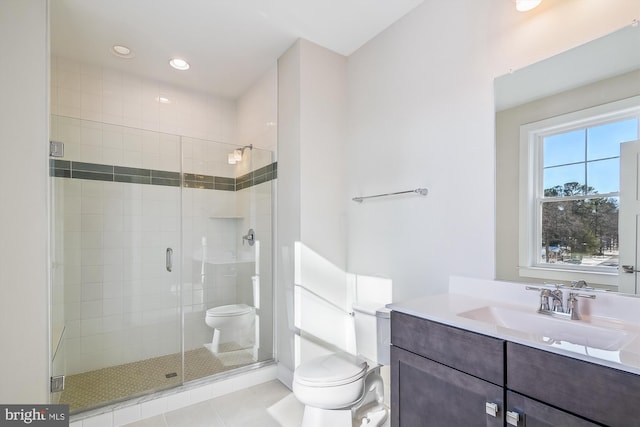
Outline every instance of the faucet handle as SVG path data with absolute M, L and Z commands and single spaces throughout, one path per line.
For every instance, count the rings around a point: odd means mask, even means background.
M 577 301 L 576 294 L 570 292 L 569 297 L 567 303 L 567 314 L 569 314 L 571 319 L 574 320 L 581 320 L 581 317 L 578 310 L 578 305 Z
M 563 304 L 563 294 L 562 292 L 559 288 L 555 290 L 550 292 L 551 295 L 553 300 L 552 302 L 553 308 L 552 308 L 554 312 L 564 313 Z
M 596 295 L 590 294 L 583 294 L 571 292 L 569 295 L 571 299 L 571 297 L 579 297 L 583 298 L 596 299 Z
M 565 284 L 561 283 L 550 283 L 544 282 L 543 285 L 549 287 L 555 287 L 556 290 L 559 289 L 568 287 Z
M 587 294 L 582 294 L 571 292 L 568 299 L 567 304 L 567 313 L 570 314 L 572 320 L 581 320 L 581 316 L 578 310 L 578 304 L 577 297 L 595 299 L 596 297 L 595 295 Z
M 253 246 L 255 242 L 255 233 L 253 229 L 251 227 L 248 231 L 248 232 L 246 235 L 242 236 L 242 243 L 244 247 L 244 245 L 245 239 L 249 244 L 251 246 Z
M 549 303 L 548 299 L 551 294 L 552 291 L 548 289 L 529 286 L 526 286 L 525 289 L 527 290 L 540 291 L 540 304 L 539 311 L 548 311 L 550 310 Z

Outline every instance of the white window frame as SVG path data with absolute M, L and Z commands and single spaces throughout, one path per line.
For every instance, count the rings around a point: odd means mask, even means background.
M 540 249 L 538 245 L 541 232 L 541 223 L 538 206 L 542 184 L 542 141 L 546 136 L 562 132 L 567 132 L 582 128 L 640 116 L 640 95 L 630 98 L 551 118 L 523 125 L 520 128 L 519 201 L 519 276 L 524 277 L 532 277 L 549 280 L 568 281 L 583 279 L 596 283 L 614 286 L 618 285 L 618 272 L 610 268 L 596 267 L 583 267 L 561 264 L 555 265 L 538 263 Z

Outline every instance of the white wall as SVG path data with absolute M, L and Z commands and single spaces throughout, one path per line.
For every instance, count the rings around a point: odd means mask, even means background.
M 278 308 L 278 356 L 283 373 L 294 368 L 293 343 L 293 303 L 294 241 L 300 241 L 343 271 L 346 264 L 346 240 L 344 214 L 344 182 L 346 111 L 346 58 L 305 40 L 298 40 L 278 61 L 278 111 L 279 115 L 277 225 L 278 240 L 276 248 L 278 295 L 276 303 Z M 282 381 L 289 381 L 281 375 Z
M 300 240 L 300 229 L 301 217 L 300 196 L 301 186 L 299 178 L 301 172 L 300 163 L 300 106 L 301 102 L 299 90 L 300 82 L 300 44 L 296 43 L 285 52 L 278 60 L 278 176 L 276 209 L 277 213 L 276 222 L 275 268 L 276 274 L 276 322 L 277 352 L 279 363 L 279 378 L 286 383 L 291 384 L 294 365 L 294 307 L 293 303 L 294 269 L 294 242 Z
M 273 67 L 262 76 L 237 100 L 237 143 L 242 146 L 251 144 L 257 147 L 275 152 L 277 148 L 277 122 L 278 118 L 277 103 L 277 85 L 278 73 L 277 64 L 274 63 Z
M 4 52 L 3 64 L 15 65 L 0 67 L 0 80 L 2 87 L 0 101 L 0 141 L 3 151 L 0 161 L 0 193 L 3 197 L 0 212 L 0 332 L 0 340 L 3 349 L 0 353 L 0 403 L 46 403 L 48 399 L 49 354 L 47 263 L 48 250 L 47 187 L 48 91 L 48 39 L 46 2 L 38 0 L 3 0 L 0 4 L 0 50 Z
M 340 269 L 346 269 L 346 213 L 344 209 L 345 197 L 345 166 L 351 164 L 353 160 L 346 157 L 347 89 L 346 58 L 310 42 L 301 40 L 300 83 L 301 104 L 300 109 L 300 120 L 301 132 L 300 136 L 301 224 L 301 239 L 303 243 L 325 257 Z
M 640 16 L 640 2 L 636 0 L 545 0 L 539 8 L 525 14 L 516 12 L 511 1 L 451 1 L 427 1 L 355 53 L 349 59 L 349 123 L 347 185 L 350 197 L 427 186 L 431 193 L 425 198 L 417 197 L 348 205 L 348 271 L 364 274 L 387 276 L 393 280 L 395 301 L 446 289 L 449 275 L 456 274 L 492 279 L 495 273 L 494 172 L 495 167 L 493 81 L 496 77 L 600 36 L 628 24 Z

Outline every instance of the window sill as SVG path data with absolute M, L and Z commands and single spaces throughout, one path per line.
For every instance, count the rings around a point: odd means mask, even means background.
M 616 291 L 618 287 L 618 272 L 610 273 L 590 271 L 580 271 L 556 268 L 528 267 L 519 267 L 519 276 L 522 278 L 527 277 L 539 279 L 559 281 L 566 281 L 585 280 L 591 286 L 596 286 L 601 285 Z

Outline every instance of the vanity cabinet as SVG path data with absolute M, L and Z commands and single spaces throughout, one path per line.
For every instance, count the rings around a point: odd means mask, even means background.
M 391 316 L 391 427 L 439 427 L 443 426 L 488 427 L 502 427 L 504 423 L 503 405 L 504 401 L 504 341 L 455 328 L 392 311 Z M 495 414 L 491 414 L 492 408 L 496 409 Z
M 398 312 L 391 312 L 391 427 L 487 426 L 552 427 L 640 426 L 640 376 L 626 372 L 457 328 Z M 498 408 L 494 417 L 492 408 Z

